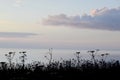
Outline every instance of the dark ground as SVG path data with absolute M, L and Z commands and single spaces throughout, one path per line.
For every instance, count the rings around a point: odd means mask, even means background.
M 45 66 L 46 65 L 37 64 L 35 65 L 29 64 L 29 66 L 26 65 L 25 67 L 21 66 L 20 65 L 16 66 L 10 68 L 10 67 L 5 66 L 5 64 L 2 64 L 0 71 L 0 80 L 89 80 L 87 79 L 92 80 L 96 80 L 100 79 L 103 80 L 107 79 L 106 80 L 110 79 L 115 80 L 119 80 L 120 78 L 120 65 L 119 61 L 109 62 L 99 61 L 95 63 L 93 63 L 90 61 L 86 61 L 83 63 L 79 65 L 76 65 L 71 62 L 73 61 L 65 61 L 60 63 L 58 62 L 54 62 Z

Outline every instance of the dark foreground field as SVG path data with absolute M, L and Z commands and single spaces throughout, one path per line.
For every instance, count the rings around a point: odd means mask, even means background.
M 85 60 L 80 58 L 80 52 L 77 52 L 76 55 L 76 59 L 65 60 L 59 61 L 55 61 L 51 59 L 49 59 L 49 64 L 42 64 L 39 62 L 34 62 L 30 64 L 24 64 L 24 61 L 24 56 L 22 61 L 23 63 L 23 64 L 14 64 L 10 62 L 10 65 L 9 63 L 1 62 L 0 65 L 0 80 L 99 80 L 97 79 L 104 80 L 111 80 L 109 79 L 116 80 L 120 80 L 120 62 L 116 60 L 114 60 L 106 61 L 105 58 L 106 58 L 108 54 L 101 54 L 101 59 L 96 59 L 95 56 L 94 52 L 91 52 L 91 60 Z
M 114 80 L 119 78 L 120 80 L 120 65 L 119 61 L 107 62 L 107 63 L 103 61 L 98 61 L 98 62 L 94 64 L 90 61 L 83 61 L 85 62 L 79 65 L 76 65 L 70 61 L 65 61 L 61 63 L 57 62 L 54 62 L 46 66 L 44 65 L 38 64 L 40 63 L 36 64 L 32 65 L 33 64 L 28 65 L 25 67 L 23 67 L 19 65 L 14 66 L 10 68 L 11 67 L 6 67 L 3 63 L 0 70 L 0 80 L 65 80 L 63 79 L 69 80 L 73 80 L 90 79 L 95 80 L 99 79 L 104 80 L 102 79 L 107 79 L 112 78 Z

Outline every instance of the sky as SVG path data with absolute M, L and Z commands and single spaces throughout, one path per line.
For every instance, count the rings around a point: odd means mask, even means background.
M 0 0 L 0 48 L 35 48 L 42 49 L 46 48 L 67 49 L 120 49 L 120 0 Z

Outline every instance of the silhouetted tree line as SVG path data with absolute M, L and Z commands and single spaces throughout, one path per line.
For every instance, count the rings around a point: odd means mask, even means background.
M 108 80 L 109 78 L 115 80 L 117 79 L 118 80 L 120 76 L 120 62 L 118 60 L 114 60 L 106 61 L 107 56 L 109 56 L 109 53 L 106 53 L 100 54 L 100 57 L 102 58 L 98 59 L 96 58 L 97 52 L 100 50 L 92 50 L 87 52 L 90 54 L 91 58 L 90 60 L 81 59 L 80 52 L 76 52 L 75 54 L 76 58 L 67 60 L 55 61 L 52 58 L 52 52 L 53 51 L 49 50 L 50 51 L 49 55 L 51 56 L 49 57 L 44 56 L 49 60 L 49 62 L 48 64 L 44 64 L 38 61 L 32 62 L 34 63 L 26 64 L 25 65 L 25 61 L 27 56 L 26 51 L 20 52 L 21 56 L 20 57 L 22 64 L 22 65 L 17 63 L 15 64 L 12 63 L 12 60 L 15 54 L 15 52 L 9 52 L 9 53 L 5 55 L 8 60 L 9 63 L 3 62 L 0 63 L 0 80 L 82 80 L 89 79 L 96 80 L 100 79 L 102 80 L 106 79 Z

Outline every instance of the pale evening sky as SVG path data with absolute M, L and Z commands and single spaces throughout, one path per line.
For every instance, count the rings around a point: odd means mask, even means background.
M 74 49 L 88 49 L 93 48 L 108 49 L 120 49 L 120 0 L 0 0 L 0 48 L 58 48 L 67 49 L 65 48 Z

